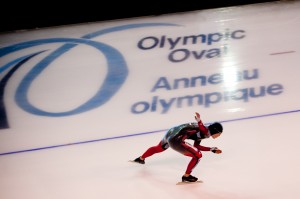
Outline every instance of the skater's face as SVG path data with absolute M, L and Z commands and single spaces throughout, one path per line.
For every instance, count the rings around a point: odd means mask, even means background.
M 210 136 L 214 139 L 218 138 L 221 134 L 221 132 L 217 133 Z

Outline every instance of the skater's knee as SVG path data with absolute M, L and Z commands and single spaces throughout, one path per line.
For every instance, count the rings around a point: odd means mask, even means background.
M 196 153 L 195 156 L 198 160 L 199 159 L 202 157 L 202 154 L 200 153 Z
M 161 148 L 163 151 L 169 148 L 169 147 L 168 143 L 165 143 L 161 145 Z

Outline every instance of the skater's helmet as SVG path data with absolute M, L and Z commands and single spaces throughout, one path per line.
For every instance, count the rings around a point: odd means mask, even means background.
M 223 132 L 223 128 L 221 124 L 219 122 L 215 122 L 215 123 L 210 124 L 208 127 L 209 130 L 211 135 L 218 134 L 216 133 L 221 133 Z

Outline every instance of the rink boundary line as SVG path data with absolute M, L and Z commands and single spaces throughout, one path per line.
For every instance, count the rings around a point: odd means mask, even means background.
M 102 138 L 93 140 L 77 142 L 64 144 L 50 146 L 23 150 L 8 152 L 4 153 L 0 153 L 0 156 L 15 154 L 29 152 L 56 148 L 75 145 L 91 143 L 96 142 L 110 140 L 123 138 L 137 136 L 155 133 L 156 133 L 168 130 L 166 129 L 162 129 L 164 130 L 160 130 L 147 132 L 132 134 L 125 135 L 121 136 L 117 136 L 105 138 Z M 294 111 L 289 111 L 274 113 L 261 115 L 248 117 L 234 119 L 228 120 L 218 121 L 222 123 L 223 123 L 239 121 L 244 120 L 254 119 L 263 117 L 267 117 L 285 114 L 300 112 L 300 110 L 292 110 Z
M 295 53 L 297 51 L 290 50 L 292 51 L 288 51 L 280 52 L 272 53 L 269 55 L 278 55 L 291 53 Z
M 219 121 L 221 123 L 231 122 L 243 120 L 256 119 L 256 118 L 267 117 L 274 116 L 278 115 L 287 114 L 293 113 L 300 112 L 300 110 L 292 110 L 294 111 L 289 111 L 274 113 L 261 115 L 255 116 L 246 117 L 242 118 L 233 119 L 229 120 Z

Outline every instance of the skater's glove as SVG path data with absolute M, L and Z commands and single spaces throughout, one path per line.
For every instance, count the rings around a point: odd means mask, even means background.
M 212 151 L 214 153 L 218 154 L 222 153 L 222 150 L 221 150 L 216 147 L 213 147 L 209 150 Z
M 198 112 L 194 113 L 197 115 L 195 115 L 195 119 L 197 122 L 201 121 L 200 114 Z

